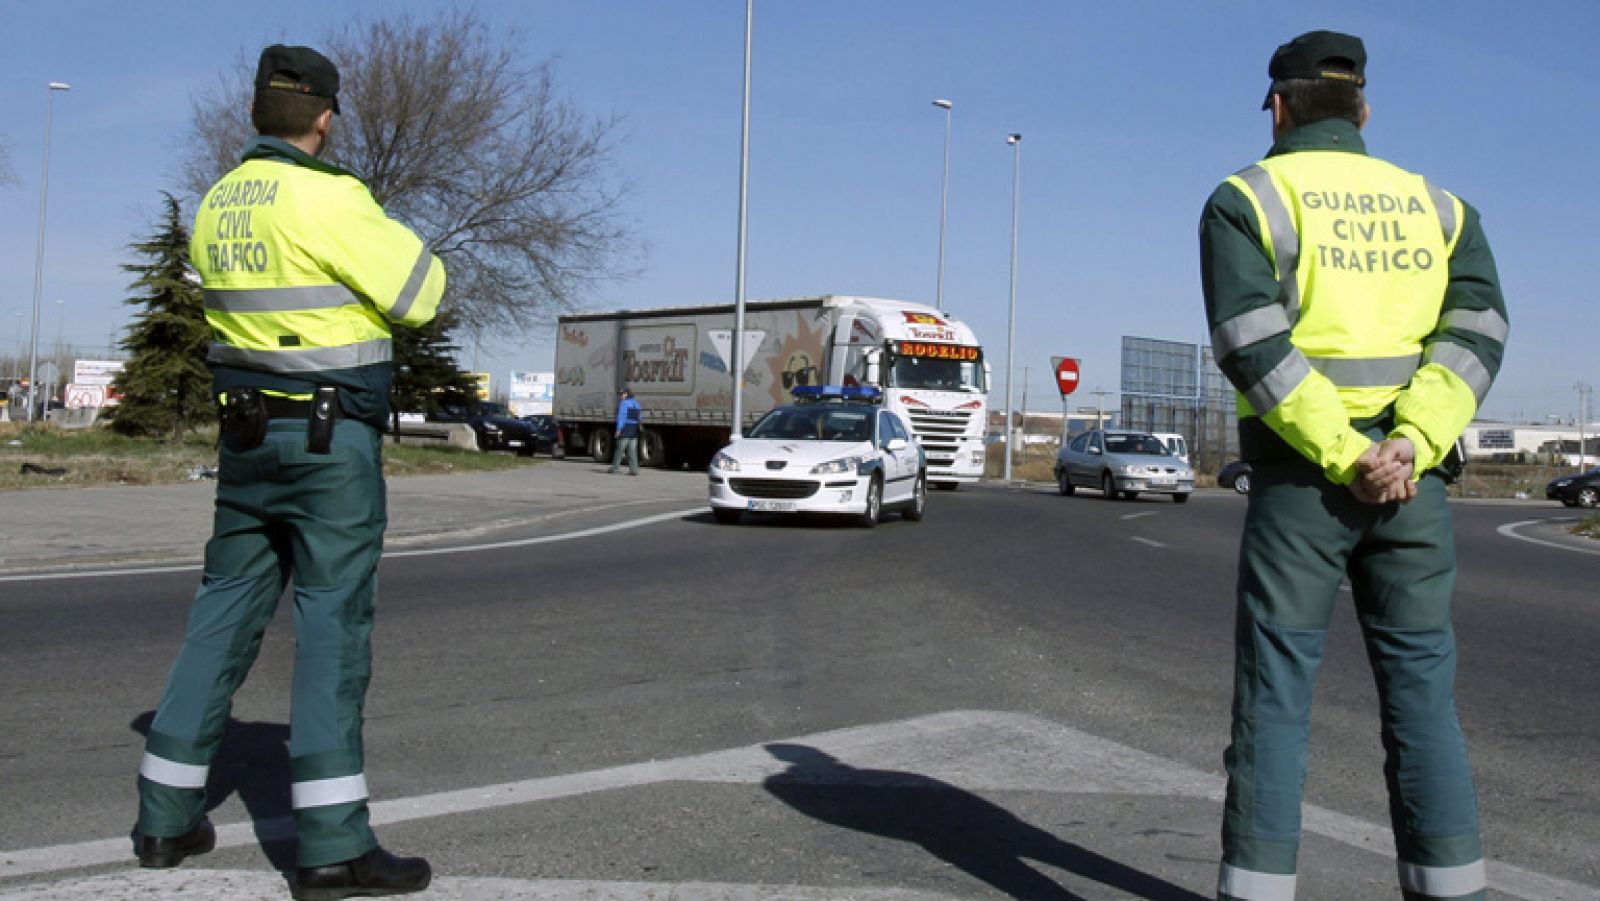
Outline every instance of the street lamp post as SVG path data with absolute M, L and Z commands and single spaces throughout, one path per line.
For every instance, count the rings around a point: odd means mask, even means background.
M 37 367 L 38 339 L 44 246 L 51 124 L 54 92 L 70 90 L 70 85 L 60 82 L 50 82 L 47 86 L 47 108 L 41 181 L 35 273 L 33 293 L 33 308 L 29 376 L 27 421 L 33 422 L 35 413 L 35 399 L 37 391 Z
M 943 313 L 943 292 L 949 177 L 949 159 L 953 102 L 947 99 L 934 99 L 932 104 L 943 109 L 945 113 L 945 132 L 943 174 L 942 181 L 936 301 L 936 308 Z
M 743 410 L 742 396 L 745 354 L 745 301 L 749 135 L 750 86 L 752 55 L 753 19 L 753 0 L 747 0 L 745 25 L 738 210 L 738 225 L 735 296 L 735 319 L 731 345 L 731 358 L 729 362 L 733 375 L 732 385 L 733 389 L 730 440 L 741 438 Z
M 1008 482 L 1012 479 L 1012 462 L 1016 437 L 1013 425 L 1013 411 L 1012 402 L 1013 390 L 1015 331 L 1019 195 L 1020 191 L 1020 145 L 1022 138 L 1021 133 L 1010 133 L 1005 140 L 1014 150 L 1011 245 L 1010 264 L 1010 291 L 1007 353 L 1006 404 L 1006 453 L 1003 479 Z

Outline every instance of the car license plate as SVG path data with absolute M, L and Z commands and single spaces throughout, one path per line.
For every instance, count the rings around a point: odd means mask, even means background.
M 762 500 L 750 500 L 748 509 L 753 512 L 794 512 L 797 508 L 797 504 L 792 501 Z
M 1175 480 L 1165 479 L 1154 479 L 1149 482 L 1152 488 L 1171 488 L 1176 486 Z

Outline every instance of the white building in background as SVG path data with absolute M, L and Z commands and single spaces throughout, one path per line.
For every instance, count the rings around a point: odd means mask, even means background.
M 553 411 L 555 373 L 551 371 L 538 372 L 534 371 L 512 370 L 509 377 L 508 402 L 513 414 L 517 416 L 536 415 L 550 415 Z
M 1579 440 L 1582 436 L 1584 448 L 1584 466 L 1600 462 L 1600 423 L 1590 423 L 1586 425 L 1549 423 L 1535 424 L 1474 421 L 1463 432 L 1463 441 L 1467 459 L 1489 459 L 1519 455 L 1563 459 L 1566 465 L 1579 466 Z

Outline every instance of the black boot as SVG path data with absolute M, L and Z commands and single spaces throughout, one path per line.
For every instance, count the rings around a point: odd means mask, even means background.
M 425 859 L 418 857 L 397 857 L 378 846 L 360 857 L 336 864 L 298 869 L 291 894 L 298 901 L 328 901 L 350 897 L 366 897 L 404 894 L 424 890 L 431 882 L 431 868 Z
M 213 850 L 215 843 L 215 831 L 208 818 L 202 818 L 199 824 L 188 832 L 176 837 L 157 837 L 139 836 L 136 854 L 141 868 L 174 868 L 186 857 L 203 854 Z

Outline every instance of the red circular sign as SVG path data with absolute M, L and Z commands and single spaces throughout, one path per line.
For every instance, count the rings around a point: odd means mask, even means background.
M 1079 385 L 1079 364 L 1076 358 L 1062 358 L 1057 365 L 1055 375 L 1060 393 L 1064 396 L 1071 394 Z

